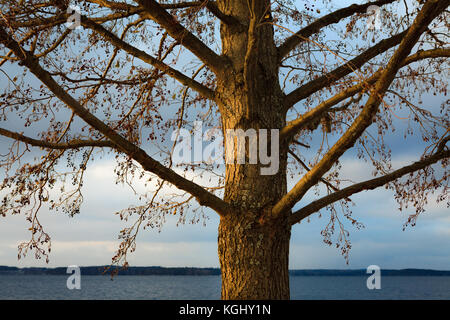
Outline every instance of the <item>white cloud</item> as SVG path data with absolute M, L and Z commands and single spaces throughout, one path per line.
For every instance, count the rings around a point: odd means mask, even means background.
M 74 265 L 84 266 L 93 265 L 105 265 L 109 264 L 119 245 L 119 241 L 53 241 L 49 264 L 47 265 L 43 260 L 35 260 L 31 251 L 25 258 L 17 261 L 17 244 L 11 243 L 2 243 L 0 246 L 0 265 L 16 265 L 20 267 L 37 266 L 45 266 L 52 267 Z M 159 242 L 148 242 L 138 241 L 136 252 L 128 255 L 128 260 L 131 266 L 163 266 L 182 267 L 186 266 L 199 267 L 215 267 L 219 266 L 217 254 L 217 244 L 213 242 L 175 242 L 171 243 Z
M 350 227 L 353 248 L 350 254 L 350 268 L 364 267 L 375 262 L 388 267 L 415 267 L 426 266 L 438 268 L 448 268 L 450 257 L 443 244 L 448 242 L 450 230 L 450 216 L 444 204 L 435 205 L 434 197 L 430 197 L 428 212 L 421 217 L 413 232 L 402 232 L 401 227 L 406 217 L 406 213 L 399 213 L 391 191 L 380 189 L 355 195 L 354 216 L 363 221 L 367 228 L 360 231 Z M 140 202 L 128 186 L 115 185 L 114 180 L 115 161 L 111 160 L 101 160 L 87 169 L 84 193 L 85 199 L 80 215 L 70 218 L 61 213 L 50 213 L 44 208 L 40 215 L 40 220 L 52 237 L 51 266 L 64 266 L 72 264 L 87 265 L 109 264 L 118 245 L 117 238 L 118 231 L 132 222 L 122 222 L 113 212 Z M 137 251 L 129 257 L 130 265 L 194 266 L 213 267 L 218 266 L 217 247 L 217 230 L 218 218 L 212 213 L 206 228 L 200 225 L 175 227 L 177 217 L 169 217 L 160 234 L 155 230 L 146 230 L 140 233 L 137 243 Z M 311 224 L 302 224 L 294 228 L 291 244 L 290 268 L 347 268 L 345 261 L 336 248 L 325 246 L 319 232 L 329 220 L 325 217 L 320 220 L 314 217 Z M 17 244 L 29 238 L 28 227 L 23 215 L 0 218 L 0 265 L 41 266 L 46 265 L 41 261 L 36 261 L 30 256 L 23 260 L 17 262 Z M 344 174 L 358 181 L 371 177 L 370 172 L 358 161 L 352 159 L 344 161 Z M 195 177 L 191 172 L 186 176 L 204 185 L 210 185 L 209 177 Z M 141 192 L 151 190 L 152 186 L 144 187 L 144 181 L 136 181 L 135 188 Z M 162 195 L 174 192 L 175 188 L 168 185 Z M 314 194 L 309 193 L 304 201 L 316 198 Z

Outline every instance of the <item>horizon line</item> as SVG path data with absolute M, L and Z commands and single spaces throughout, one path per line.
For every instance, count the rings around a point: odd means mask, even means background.
M 126 269 L 133 268 L 156 268 L 175 269 L 179 268 L 188 269 L 213 269 L 220 270 L 220 267 L 203 267 L 181 266 L 159 266 L 155 265 L 149 266 L 141 266 L 137 265 L 133 266 L 130 265 L 126 267 Z M 290 269 L 289 267 L 289 271 L 352 271 L 356 271 L 365 270 L 368 268 L 341 269 L 333 268 L 310 268 Z M 450 272 L 450 269 L 434 269 L 428 268 L 410 267 L 405 268 L 379 268 L 382 270 L 402 271 L 407 270 L 437 271 L 441 271 Z M 18 266 L 0 265 L 0 268 L 3 267 L 22 269 L 29 268 L 52 269 L 63 268 L 67 268 L 70 266 L 54 266 L 56 267 L 45 266 L 41 267 L 37 266 L 26 266 L 22 267 Z M 125 269 L 121 266 L 101 265 L 76 265 L 81 268 L 92 267 L 110 267 L 114 268 Z

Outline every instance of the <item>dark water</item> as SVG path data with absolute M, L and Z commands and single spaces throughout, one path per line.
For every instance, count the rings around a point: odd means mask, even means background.
M 220 299 L 220 276 L 120 276 L 111 281 L 109 276 L 81 276 L 81 290 L 68 290 L 66 284 L 68 276 L 44 275 L 1 275 L 0 280 L 0 299 L 92 299 L 96 300 L 107 299 L 145 299 L 166 300 L 179 299 L 196 300 Z M 396 300 L 405 299 L 441 299 L 450 300 L 450 277 L 419 277 L 385 276 L 381 278 L 381 290 L 368 290 L 366 286 L 367 277 L 297 276 L 291 278 L 291 299 L 334 299 L 392 299 Z

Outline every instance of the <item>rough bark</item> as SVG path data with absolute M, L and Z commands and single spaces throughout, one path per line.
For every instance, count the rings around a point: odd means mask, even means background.
M 261 175 L 260 170 L 263 165 L 259 164 L 227 164 L 224 200 L 234 208 L 233 212 L 221 218 L 219 229 L 219 256 L 222 272 L 222 299 L 289 299 L 288 261 L 290 230 L 286 215 L 275 221 L 265 219 L 271 208 L 287 191 L 286 177 L 287 149 L 280 145 L 280 159 L 278 172 L 273 175 Z M 273 38 L 273 25 L 260 23 L 268 5 L 268 1 L 254 2 L 254 6 L 249 8 L 246 1 L 219 2 L 220 10 L 225 14 L 237 18 L 244 29 L 222 24 L 221 32 L 224 55 L 232 65 L 218 82 L 217 93 L 217 101 L 221 111 L 223 128 L 225 138 L 227 129 L 241 129 L 245 131 L 249 129 L 281 129 L 285 124 L 285 115 L 282 109 L 284 96 L 278 81 L 277 51 Z
M 290 226 L 286 220 L 278 223 L 259 223 L 260 212 L 237 210 L 221 220 L 219 228 L 218 247 L 222 276 L 222 289 L 221 293 L 222 299 L 289 299 L 289 283 L 288 264 L 290 233 Z

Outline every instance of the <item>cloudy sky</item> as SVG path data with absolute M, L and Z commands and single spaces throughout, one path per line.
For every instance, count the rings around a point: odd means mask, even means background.
M 328 222 L 326 214 L 319 218 L 316 214 L 308 221 L 293 227 L 290 254 L 290 267 L 298 269 L 305 268 L 363 268 L 374 263 L 383 268 L 419 268 L 450 269 L 450 215 L 444 203 L 437 205 L 434 199 L 430 199 L 427 212 L 420 217 L 417 225 L 401 231 L 408 214 L 413 213 L 413 209 L 400 212 L 391 192 L 383 189 L 370 192 L 364 192 L 352 198 L 356 204 L 352 214 L 366 227 L 361 230 L 348 226 L 352 248 L 348 266 L 337 249 L 323 244 L 320 232 Z M 49 266 L 86 265 L 101 265 L 110 263 L 118 244 L 117 237 L 119 230 L 126 226 L 113 212 L 136 203 L 136 197 L 129 187 L 116 185 L 112 174 L 115 164 L 113 160 L 104 159 L 95 162 L 87 171 L 84 193 L 85 200 L 80 214 L 72 219 L 60 212 L 55 212 L 44 209 L 40 214 L 40 220 L 52 238 L 52 249 Z M 218 267 L 217 236 L 218 218 L 214 213 L 209 212 L 205 227 L 202 223 L 194 225 L 189 224 L 176 226 L 177 219 L 169 218 L 160 232 L 151 229 L 142 231 L 138 238 L 136 252 L 128 257 L 131 265 L 141 265 Z M 28 225 L 23 215 L 0 218 L 0 265 L 21 266 L 44 266 L 45 262 L 35 259 L 30 255 L 24 259 L 17 260 L 17 245 L 29 237 Z M 351 157 L 345 157 L 343 170 L 347 177 L 355 181 L 361 181 L 370 177 L 370 172 L 364 164 Z M 407 157 L 393 163 L 399 165 L 411 162 Z M 314 195 L 310 195 L 304 200 L 313 199 Z M 138 180 L 136 186 L 141 187 Z
M 314 214 L 309 221 L 293 226 L 290 253 L 290 269 L 324 268 L 364 268 L 374 264 L 384 268 L 426 268 L 450 270 L 450 213 L 445 203 L 436 204 L 435 197 L 431 197 L 425 213 L 421 215 L 415 227 L 402 228 L 409 214 L 414 213 L 414 207 L 400 212 L 391 191 L 382 189 L 359 194 L 352 197 L 356 205 L 353 209 L 353 216 L 366 227 L 360 230 L 347 225 L 352 246 L 348 265 L 337 249 L 324 244 L 320 232 L 328 222 L 326 213 L 320 218 Z M 108 265 L 119 244 L 117 237 L 120 230 L 127 226 L 114 212 L 137 203 L 136 197 L 129 187 L 115 184 L 113 173 L 115 162 L 107 156 L 89 166 L 85 176 L 84 201 L 80 215 L 71 218 L 61 212 L 49 211 L 44 207 L 40 214 L 40 221 L 52 238 L 52 249 L 49 266 L 88 265 Z M 138 238 L 136 252 L 128 256 L 130 265 L 149 266 L 177 266 L 218 267 L 217 240 L 218 216 L 207 210 L 209 220 L 204 224 L 176 225 L 177 217 L 168 218 L 161 232 L 152 229 L 141 231 Z M 46 266 L 45 261 L 33 259 L 32 253 L 19 261 L 17 257 L 17 244 L 29 239 L 28 224 L 22 215 L 0 218 L 0 265 L 19 266 Z M 417 161 L 425 145 L 418 143 L 417 136 L 403 141 L 401 130 L 388 139 L 393 152 L 394 168 Z M 349 152 L 343 156 L 343 175 L 356 182 L 371 178 L 371 169 L 363 162 L 358 160 L 353 153 Z M 423 100 L 425 104 L 439 105 L 442 99 L 429 97 Z M 6 148 L 10 141 L 0 136 L 0 148 Z M 303 202 L 311 201 L 315 197 L 313 193 L 308 193 Z M 143 188 L 142 183 L 136 181 L 136 188 Z M 0 171 L 0 178 L 4 177 L 4 173 Z M 401 122 L 396 125 L 405 126 Z

